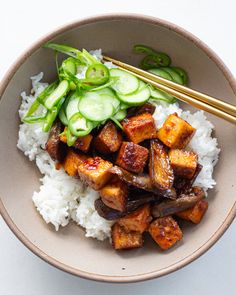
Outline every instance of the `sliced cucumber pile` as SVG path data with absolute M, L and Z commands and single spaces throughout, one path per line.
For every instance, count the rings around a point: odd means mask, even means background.
M 99 60 L 84 49 L 81 51 L 66 45 L 48 43 L 43 47 L 52 49 L 56 51 L 56 63 L 58 76 L 57 80 L 51 84 L 38 96 L 29 109 L 22 121 L 31 124 L 43 122 L 43 131 L 48 132 L 57 116 L 66 127 L 65 132 L 67 139 L 67 144 L 70 146 L 74 144 L 78 137 L 84 136 L 90 133 L 93 129 L 109 120 L 113 121 L 122 129 L 120 122 L 127 116 L 127 110 L 131 107 L 141 105 L 148 101 L 160 101 L 160 103 L 172 103 L 176 101 L 176 98 L 144 82 L 126 71 L 119 68 L 109 68 Z M 141 63 L 143 69 L 147 70 L 151 73 L 180 84 L 185 85 L 188 80 L 187 73 L 182 69 L 178 67 L 172 67 L 170 57 L 166 54 L 162 52 L 158 52 L 149 47 L 140 44 L 133 47 L 136 54 L 146 54 Z M 57 56 L 59 52 L 70 56 L 63 60 L 59 67 Z M 85 70 L 84 78 L 77 78 L 78 66 L 82 66 Z M 40 113 L 39 105 L 44 110 Z

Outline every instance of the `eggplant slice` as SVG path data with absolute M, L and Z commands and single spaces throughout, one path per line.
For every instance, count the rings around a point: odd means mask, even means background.
M 107 220 L 115 220 L 120 218 L 126 215 L 128 213 L 124 212 L 121 212 L 117 210 L 111 208 L 105 205 L 101 199 L 100 198 L 96 200 L 95 201 L 94 205 L 97 212 L 100 216 Z
M 203 199 L 205 195 L 202 189 L 196 187 L 196 191 L 194 187 L 189 193 L 190 194 L 183 194 L 179 196 L 176 200 L 171 200 L 162 202 L 152 207 L 152 213 L 153 217 L 158 218 L 174 214 L 185 210 L 195 206 L 201 199 Z
M 164 146 L 159 140 L 155 139 L 156 140 L 151 140 L 150 147 L 149 173 L 152 182 L 155 187 L 160 190 L 167 190 L 172 188 L 174 181 L 174 173 L 169 161 L 168 155 Z
M 109 171 L 113 174 L 117 175 L 120 179 L 131 185 L 140 189 L 147 190 L 145 191 L 153 192 L 153 186 L 150 177 L 146 174 L 141 174 L 137 175 L 117 166 L 113 166 Z
M 100 216 L 107 220 L 116 220 L 127 215 L 128 214 L 136 210 L 142 206 L 156 200 L 156 197 L 152 194 L 142 194 L 144 195 L 136 197 L 137 196 L 130 196 L 127 202 L 126 209 L 123 213 L 117 210 L 111 208 L 107 206 L 103 203 L 101 199 L 97 199 L 94 204 L 96 210 Z
M 143 105 L 138 107 L 133 107 L 128 110 L 128 113 L 126 117 L 127 118 L 134 116 L 135 116 L 145 113 L 150 113 L 152 116 L 155 111 L 156 107 L 152 103 L 148 103 L 148 102 Z
M 155 195 L 159 197 L 162 197 L 172 199 L 176 199 L 177 195 L 175 189 L 173 188 L 168 189 L 164 190 L 160 190 L 153 186 L 150 176 L 146 174 L 135 174 L 128 171 L 118 166 L 114 166 L 108 171 L 116 175 L 122 180 L 131 186 L 141 189 L 145 191 L 151 192 Z
M 60 121 L 58 119 L 53 125 L 50 131 L 48 139 L 46 145 L 46 150 L 50 156 L 54 161 L 62 162 L 64 159 L 66 155 L 67 147 L 61 140 L 60 142 L 60 135 L 62 132 L 64 128 L 64 127 Z

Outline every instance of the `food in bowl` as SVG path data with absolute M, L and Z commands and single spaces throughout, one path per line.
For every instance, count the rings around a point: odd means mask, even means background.
M 219 152 L 216 139 L 211 137 L 213 126 L 200 110 L 193 114 L 180 108 L 175 98 L 147 84 L 128 73 L 115 67 L 110 63 L 103 63 L 101 50 L 96 50 L 89 53 L 85 50 L 81 51 L 68 46 L 49 43 L 45 46 L 69 55 L 58 68 L 58 80 L 49 85 L 41 82 L 43 74 L 32 77 L 33 95 L 22 94 L 23 101 L 19 112 L 23 122 L 20 126 L 18 146 L 31 160 L 35 160 L 43 176 L 40 191 L 33 194 L 33 201 L 37 209 L 47 223 L 52 223 L 57 230 L 73 220 L 86 229 L 86 237 L 92 237 L 102 240 L 110 238 L 115 249 L 129 249 L 143 246 L 143 234 L 146 230 L 162 249 L 168 249 L 181 239 L 183 234 L 177 222 L 177 217 L 196 223 L 200 222 L 208 207 L 208 203 L 205 198 L 208 189 L 216 184 L 212 177 L 213 168 L 217 161 Z M 143 68 L 155 74 L 182 84 L 187 84 L 187 74 L 183 69 L 170 67 L 170 59 L 165 53 L 158 53 L 152 49 L 142 45 L 134 46 L 135 52 L 147 54 L 140 64 Z

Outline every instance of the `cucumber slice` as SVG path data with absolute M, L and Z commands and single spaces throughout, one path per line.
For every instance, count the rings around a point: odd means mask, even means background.
M 183 84 L 186 85 L 187 85 L 188 81 L 188 76 L 186 71 L 181 68 L 177 67 L 172 67 L 172 69 L 178 73 L 181 77 L 183 81 Z
M 146 84 L 142 81 L 139 82 L 140 85 L 137 91 L 129 95 L 124 95 L 117 93 L 119 99 L 124 103 L 130 105 L 134 105 L 134 106 L 143 104 L 144 103 L 149 99 L 150 95 L 150 91 L 148 85 Z
M 162 69 L 169 73 L 171 76 L 174 82 L 175 82 L 182 85 L 184 84 L 183 81 L 183 80 L 180 75 L 181 74 L 179 74 L 173 69 L 169 67 L 163 67 Z
M 120 104 L 120 101 L 119 100 L 112 89 L 110 88 L 103 88 L 105 89 L 101 89 L 97 91 L 93 91 L 97 94 L 98 94 L 102 96 L 103 100 L 107 101 L 107 103 L 111 103 L 113 105 L 114 109 L 114 111 L 118 111 L 117 110 Z
M 169 95 L 169 94 L 162 91 L 156 88 L 154 88 L 150 87 L 151 98 L 153 98 L 155 100 L 159 100 L 164 101 L 169 103 L 173 103 L 176 102 L 176 98 L 173 96 Z
M 160 90 L 156 88 L 150 86 L 151 97 L 152 97 L 156 100 L 160 100 L 165 101 L 169 103 L 174 103 L 176 100 L 176 98 L 171 95 Z M 172 81 L 174 80 L 171 75 L 167 71 L 163 70 L 165 68 L 155 68 L 148 71 L 150 72 L 161 77 Z
M 147 71 L 153 74 L 161 77 L 172 81 L 173 80 L 171 75 L 166 71 L 162 68 L 154 68 Z
M 67 105 L 65 113 L 68 121 L 69 121 L 71 117 L 75 114 L 79 112 L 79 108 L 78 107 L 80 99 L 79 97 L 73 97 L 75 96 L 71 97 Z
M 101 97 L 107 105 L 108 102 L 108 104 L 112 104 L 114 111 L 115 113 L 119 107 L 120 103 L 119 99 L 114 96 L 112 96 L 105 94 L 100 94 Z
M 115 68 L 111 68 L 113 69 L 110 69 L 110 76 L 113 77 L 118 77 L 118 80 L 114 82 L 111 86 L 116 92 L 123 95 L 127 95 L 132 93 L 136 91 L 139 87 L 139 82 L 138 78 L 137 78 L 131 74 L 120 69 Z
M 68 121 L 66 116 L 65 113 L 63 106 L 60 110 L 59 115 L 59 117 L 60 121 L 64 124 L 63 125 L 67 126 L 68 125 Z
M 95 92 L 88 92 L 84 94 L 80 100 L 79 105 L 79 110 L 82 115 L 87 119 L 93 121 L 98 121 L 100 122 L 106 120 L 111 117 L 114 111 L 113 104 L 103 99 L 102 95 L 100 95 Z
M 162 100 L 166 100 L 164 101 L 168 100 L 166 94 L 162 91 L 158 89 L 154 88 L 151 88 L 150 86 L 150 91 L 151 97 Z
M 113 97 L 117 97 L 116 96 L 114 92 L 111 88 L 106 87 L 106 88 L 101 89 L 97 90 L 91 90 L 97 93 L 98 94 L 103 94 L 108 95 Z
M 49 110 L 51 110 L 59 101 L 62 97 L 66 95 L 69 89 L 69 82 L 66 80 L 62 80 L 57 87 L 48 97 L 45 102 L 45 107 Z

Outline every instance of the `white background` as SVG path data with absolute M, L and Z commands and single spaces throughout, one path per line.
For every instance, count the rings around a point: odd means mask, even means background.
M 96 14 L 112 12 L 124 12 L 141 13 L 165 19 L 183 27 L 197 36 L 210 46 L 223 60 L 236 77 L 236 23 L 235 18 L 236 2 L 232 0 L 160 0 L 98 0 L 82 1 L 78 0 L 62 1 L 41 0 L 37 1 L 18 0 L 2 0 L 0 6 L 1 15 L 0 20 L 1 43 L 0 48 L 1 57 L 0 74 L 0 79 L 12 63 L 29 45 L 43 35 L 59 26 L 77 19 Z M 7 295 L 33 295 L 94 294 L 131 294 L 166 294 L 182 295 L 189 294 L 235 294 L 236 286 L 235 270 L 236 264 L 236 224 L 235 221 L 217 244 L 203 256 L 187 267 L 165 277 L 141 283 L 119 285 L 94 282 L 71 276 L 50 266 L 35 256 L 18 241 L 8 228 L 0 217 L 0 295 Z

